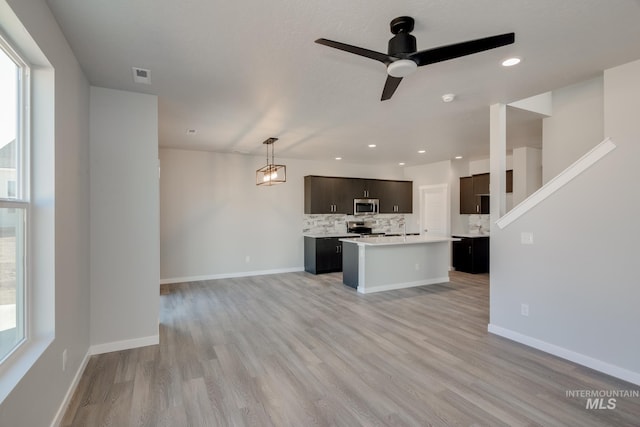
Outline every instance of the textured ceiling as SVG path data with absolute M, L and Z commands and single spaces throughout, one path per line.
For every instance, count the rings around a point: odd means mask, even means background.
M 507 103 L 598 76 L 604 69 L 640 58 L 640 4 L 633 0 L 545 0 L 529 1 L 497 0 L 349 0 L 302 1 L 296 0 L 217 0 L 47 0 L 92 85 L 159 95 L 160 146 L 263 155 L 262 141 L 271 136 L 281 138 L 276 145 L 276 157 L 324 160 L 340 156 L 347 162 L 420 164 L 449 159 L 458 154 L 471 158 L 489 154 L 489 104 Z M 313 43 L 320 36 L 386 53 L 390 20 L 401 15 L 413 16 L 419 50 L 507 32 L 516 32 L 516 44 L 421 68 L 403 80 L 391 101 L 379 101 L 386 74 L 383 64 Z M 533 115 L 517 112 L 509 115 L 508 135 L 511 146 L 540 145 L 541 121 Z M 132 67 L 151 69 L 151 86 L 133 82 Z M 500 67 L 501 60 L 512 55 L 523 57 L 523 63 L 513 68 Z M 446 93 L 457 93 L 457 100 L 445 105 L 440 96 Z M 376 149 L 368 149 L 367 144 L 378 144 Z

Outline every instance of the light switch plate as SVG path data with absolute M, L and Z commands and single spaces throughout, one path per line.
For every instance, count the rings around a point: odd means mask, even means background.
M 521 244 L 529 244 L 529 245 L 533 244 L 533 233 L 529 232 L 522 232 L 521 235 Z

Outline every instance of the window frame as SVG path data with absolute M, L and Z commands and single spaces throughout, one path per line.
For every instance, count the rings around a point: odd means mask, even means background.
M 29 159 L 31 141 L 30 137 L 31 115 L 31 68 L 28 62 L 16 50 L 10 42 L 0 32 L 0 51 L 15 63 L 18 70 L 17 93 L 17 103 L 16 107 L 17 117 L 16 142 L 15 152 L 16 158 L 15 197 L 0 197 L 0 209 L 23 209 L 22 222 L 16 226 L 16 255 L 22 255 L 22 259 L 16 259 L 16 328 L 21 330 L 21 337 L 7 353 L 0 356 L 0 375 L 8 363 L 9 364 L 18 357 L 22 349 L 31 339 L 31 306 L 29 274 L 30 258 L 30 188 L 30 163 Z M 22 241 L 18 241 L 19 234 Z

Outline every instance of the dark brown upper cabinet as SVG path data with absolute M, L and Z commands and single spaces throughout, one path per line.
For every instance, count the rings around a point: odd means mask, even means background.
M 473 181 L 473 190 L 475 195 L 488 195 L 490 192 L 490 173 L 486 173 L 482 174 L 472 175 Z
M 380 213 L 412 213 L 413 191 L 412 181 L 379 181 L 378 184 L 380 192 L 379 194 L 380 204 Z
M 490 173 L 472 175 L 469 177 L 460 177 L 460 214 L 489 214 L 490 180 Z M 513 171 L 509 169 L 506 173 L 506 192 L 511 194 L 513 187 Z
M 476 207 L 476 203 L 474 190 L 473 183 L 473 177 L 460 177 L 460 214 L 474 214 L 477 212 Z
M 304 179 L 304 212 L 307 214 L 328 214 L 332 213 L 349 214 L 353 214 L 353 198 L 350 187 L 349 182 L 343 178 L 318 176 L 306 176 Z
M 370 179 L 331 177 L 319 176 L 304 176 L 304 214 L 328 214 L 332 213 L 353 214 L 353 200 L 360 198 L 375 198 L 380 200 L 380 213 L 412 213 L 413 190 L 412 181 L 401 181 Z

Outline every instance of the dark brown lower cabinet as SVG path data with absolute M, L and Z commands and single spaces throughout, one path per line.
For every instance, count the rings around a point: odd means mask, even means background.
M 305 271 L 313 274 L 317 274 L 342 271 L 342 243 L 338 237 L 321 237 L 317 238 L 304 236 L 304 257 Z
M 452 244 L 452 250 L 453 266 L 455 270 L 474 274 L 479 273 L 489 273 L 489 236 L 483 236 L 481 237 L 460 237 L 461 241 L 454 241 Z

